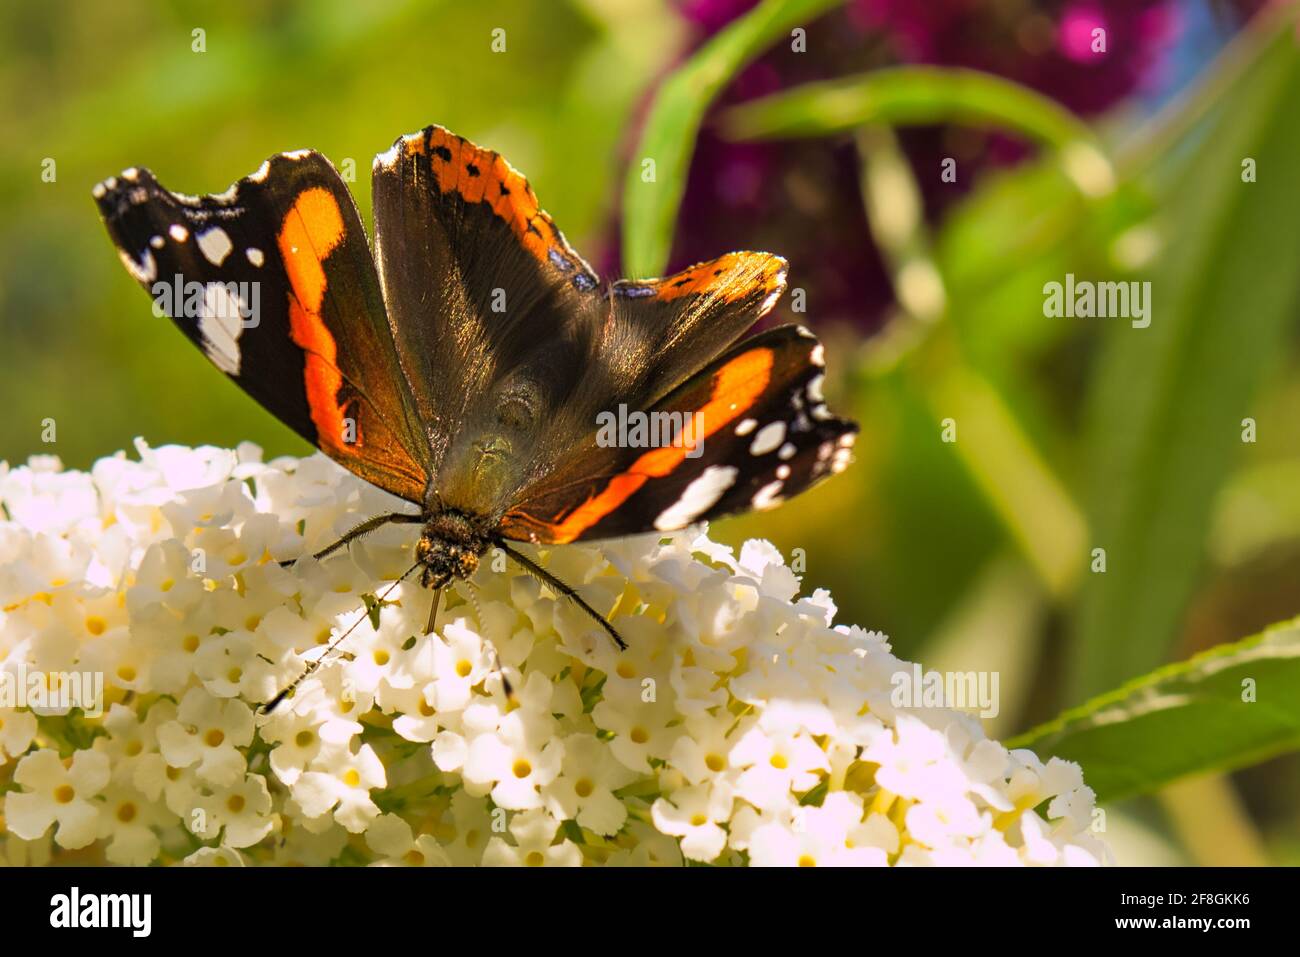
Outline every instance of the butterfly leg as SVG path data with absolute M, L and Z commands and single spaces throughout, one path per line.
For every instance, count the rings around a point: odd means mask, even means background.
M 433 594 L 425 635 L 431 634 L 435 631 L 437 618 L 441 599 L 442 588 L 437 588 L 432 590 Z
M 405 513 L 389 513 L 370 518 L 348 531 L 338 540 L 313 555 L 314 560 L 320 561 L 359 538 L 387 524 L 394 523 L 419 523 L 423 521 L 422 516 Z M 295 564 L 298 558 L 279 562 L 282 567 L 289 567 Z
M 620 650 L 626 650 L 628 646 L 609 621 L 590 606 L 575 589 L 562 581 L 544 568 L 511 547 L 503 540 L 499 539 L 495 542 L 505 553 L 509 555 L 527 571 L 554 591 L 572 600 L 606 631 Z

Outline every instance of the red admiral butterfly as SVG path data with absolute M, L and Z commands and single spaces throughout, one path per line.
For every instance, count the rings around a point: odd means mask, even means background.
M 101 215 L 128 271 L 212 362 L 273 414 L 344 467 L 421 510 L 374 517 L 319 554 L 318 559 L 388 522 L 423 524 L 416 550 L 423 585 L 436 589 L 473 574 L 487 549 L 500 547 L 548 585 L 578 602 L 623 647 L 615 628 L 569 588 L 506 541 L 555 544 L 674 529 L 734 512 L 772 507 L 846 465 L 857 426 L 829 413 L 821 395 L 823 347 L 805 328 L 785 325 L 736 342 L 776 302 L 786 286 L 786 261 L 764 252 L 734 252 L 661 279 L 604 283 L 567 243 L 522 176 L 501 157 L 437 126 L 398 139 L 373 165 L 374 253 L 352 197 L 331 162 L 314 150 L 278 154 L 221 194 L 196 197 L 167 192 L 146 169 L 131 169 L 94 187 Z M 617 407 L 696 424 L 684 441 L 636 449 L 602 443 L 597 418 Z

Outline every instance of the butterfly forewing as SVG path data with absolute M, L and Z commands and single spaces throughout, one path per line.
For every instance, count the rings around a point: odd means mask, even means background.
M 130 274 L 155 297 L 156 303 L 216 366 L 297 433 L 370 482 L 411 501 L 421 502 L 427 479 L 422 446 L 408 402 L 365 233 L 350 193 L 330 163 L 317 152 L 279 153 L 223 194 L 194 197 L 168 192 L 147 169 L 133 169 L 98 185 L 94 191 L 106 226 Z

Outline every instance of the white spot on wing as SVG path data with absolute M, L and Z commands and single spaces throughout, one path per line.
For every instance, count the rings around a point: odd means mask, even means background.
M 782 464 L 776 471 L 777 477 L 783 481 L 789 478 L 791 473 L 791 469 L 789 465 Z
M 131 182 L 137 181 L 138 177 L 138 168 L 132 167 L 123 171 L 121 175 L 125 179 Z
M 156 263 L 151 251 L 147 249 L 142 252 L 138 263 L 125 251 L 119 250 L 119 257 L 125 267 L 133 278 L 142 283 L 152 283 L 157 275 Z
M 165 244 L 164 238 L 160 235 L 154 235 L 150 240 L 150 246 L 156 249 L 161 249 Z
M 212 195 L 210 198 L 214 201 L 223 204 L 228 205 L 233 203 L 237 197 L 239 184 L 234 183 L 221 193 Z
M 757 420 L 750 418 L 746 418 L 739 423 L 736 428 L 734 434 L 737 436 L 743 436 L 747 435 L 757 427 Z
M 266 160 L 247 178 L 254 183 L 260 183 L 264 182 L 269 174 L 270 168 L 270 161 Z
M 661 531 L 675 530 L 690 524 L 716 503 L 734 483 L 738 471 L 735 467 L 714 465 L 706 468 L 702 474 L 688 485 L 677 502 L 661 513 L 655 521 L 654 527 Z
M 243 330 L 242 303 L 227 284 L 214 282 L 205 286 L 202 310 L 199 320 L 199 329 L 205 353 L 218 368 L 232 376 L 240 373 L 241 357 L 238 340 Z
M 784 483 L 779 480 L 763 486 L 754 496 L 752 502 L 753 507 L 758 510 L 763 510 L 775 507 L 783 501 L 779 495 Z
M 794 457 L 797 451 L 796 446 L 789 442 L 785 442 L 778 451 L 778 457 L 785 462 Z
M 765 426 L 758 431 L 750 447 L 750 453 L 756 456 L 765 454 L 778 448 L 784 442 L 786 431 L 785 422 L 777 421 Z
M 107 190 L 104 182 L 100 182 L 95 184 L 92 190 L 92 196 L 96 199 L 101 199 L 106 194 Z
M 189 234 L 187 228 L 179 224 L 173 224 L 169 229 L 169 235 L 177 242 L 185 242 Z
M 401 140 L 383 153 L 376 155 L 373 166 L 377 169 L 381 168 L 387 170 L 394 168 L 400 155 Z
M 204 256 L 214 265 L 220 266 L 228 255 L 233 247 L 231 240 L 225 230 L 217 225 L 196 236 L 197 243 Z
M 256 267 L 261 267 L 264 262 L 264 254 L 260 249 L 253 247 L 249 247 L 246 251 L 246 257 L 251 264 Z

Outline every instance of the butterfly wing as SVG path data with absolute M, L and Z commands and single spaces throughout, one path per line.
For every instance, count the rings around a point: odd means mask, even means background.
M 484 150 L 440 127 L 434 126 L 398 139 L 391 149 L 375 158 L 373 174 L 377 264 L 400 358 L 431 448 L 440 497 L 443 502 L 486 514 L 547 426 L 549 411 L 564 404 L 592 355 L 600 301 L 597 277 L 541 209 L 527 181 L 497 153 Z
M 645 408 L 705 365 L 771 307 L 784 287 L 785 261 L 764 253 L 734 253 L 660 280 L 604 284 L 566 241 L 523 177 L 500 156 L 437 126 L 398 139 L 374 164 L 373 183 L 376 223 L 376 259 L 400 357 L 431 446 L 440 501 L 450 506 L 497 518 L 529 486 L 550 474 L 573 448 L 592 436 L 596 414 L 619 401 Z
M 773 307 L 786 287 L 787 262 L 781 257 L 761 252 L 733 252 L 660 279 L 615 282 L 610 288 L 612 318 L 608 346 L 611 353 L 621 357 L 626 381 L 618 396 L 639 408 L 646 408 L 712 361 Z
M 224 373 L 292 429 L 362 478 L 407 500 L 422 503 L 427 482 L 426 452 L 413 421 L 365 232 L 350 193 L 329 161 L 314 151 L 279 154 L 222 194 L 194 197 L 168 192 L 147 169 L 131 169 L 96 186 L 93 191 L 106 227 L 128 272 L 154 296 L 156 305 Z
M 602 446 L 596 435 L 566 458 L 566 465 L 531 490 L 504 517 L 500 531 L 508 538 L 544 543 L 562 543 L 676 529 L 736 512 L 773 507 L 847 465 L 857 425 L 830 414 L 821 395 L 823 348 L 806 329 L 784 325 L 737 344 L 647 411 L 687 430 L 682 442 L 648 449 Z

